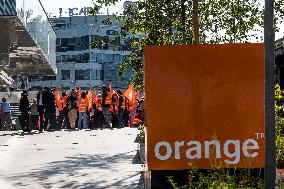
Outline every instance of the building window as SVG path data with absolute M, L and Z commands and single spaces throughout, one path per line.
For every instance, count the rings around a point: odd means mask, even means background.
M 70 70 L 61 70 L 61 80 L 70 80 Z
M 105 54 L 104 61 L 105 62 L 112 62 L 113 60 L 113 54 Z
M 68 38 L 68 45 L 75 45 L 75 38 Z
M 56 56 L 56 63 L 57 63 L 61 62 L 61 56 Z
M 120 62 L 121 60 L 120 59 L 121 55 L 119 54 L 114 54 L 114 62 Z
M 103 54 L 101 53 L 96 53 L 96 61 L 100 63 L 103 61 Z
M 62 46 L 66 47 L 68 44 L 68 38 L 61 38 L 61 46 Z
M 87 70 L 75 70 L 75 80 L 90 80 L 90 70 L 89 69 Z
M 60 46 L 61 44 L 61 38 L 57 38 L 56 41 L 56 46 Z
M 83 62 L 89 62 L 90 60 L 90 54 L 88 53 L 84 53 L 83 56 Z

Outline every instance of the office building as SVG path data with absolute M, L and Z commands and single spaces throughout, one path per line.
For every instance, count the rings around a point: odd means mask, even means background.
M 131 35 L 127 35 L 120 27 L 123 23 L 122 19 L 117 21 L 116 16 L 100 15 L 89 16 L 86 12 L 88 8 L 83 8 L 81 9 L 73 9 L 69 10 L 70 17 L 51 18 L 56 34 L 56 63 L 57 71 L 56 80 L 42 81 L 31 81 L 33 85 L 37 84 L 44 85 L 66 89 L 70 89 L 79 86 L 86 89 L 89 88 L 100 88 L 103 84 L 108 85 L 110 82 L 114 88 L 124 89 L 128 87 L 129 80 L 131 73 L 129 69 L 126 72 L 123 77 L 119 77 L 118 74 L 120 68 L 120 64 L 132 53 L 129 44 Z

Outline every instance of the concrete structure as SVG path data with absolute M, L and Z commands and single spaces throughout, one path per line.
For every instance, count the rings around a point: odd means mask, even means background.
M 38 75 L 55 74 L 56 70 L 55 61 L 56 61 L 55 46 L 56 40 L 55 33 L 42 6 L 40 0 L 0 0 L 0 23 L 1 27 L 0 34 L 1 38 L 0 43 L 0 69 L 3 76 L 0 80 L 0 84 L 10 84 L 11 78 L 13 78 L 16 82 L 22 80 L 27 77 L 33 75 Z
M 102 85 L 112 83 L 113 88 L 127 89 L 130 76 L 129 69 L 121 79 L 118 75 L 120 64 L 132 53 L 129 45 L 131 35 L 128 35 L 119 28 L 123 24 L 123 20 L 117 20 L 116 16 L 100 15 L 87 16 L 76 16 L 53 18 L 51 20 L 56 31 L 56 62 L 57 70 L 56 81 L 49 81 L 35 82 L 31 81 L 30 85 L 46 85 L 54 87 L 57 86 L 64 89 L 69 89 L 75 86 L 80 86 L 84 88 L 94 87 L 98 88 Z M 73 8 L 70 12 L 71 15 L 77 14 Z

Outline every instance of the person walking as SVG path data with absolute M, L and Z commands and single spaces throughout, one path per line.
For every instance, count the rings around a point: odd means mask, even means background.
M 87 97 L 86 99 L 86 94 L 87 93 L 83 92 L 80 99 L 79 98 L 78 105 L 79 116 L 78 123 L 78 129 L 82 129 L 82 128 L 81 122 L 83 121 L 83 129 L 86 129 L 87 127 L 87 116 L 86 112 L 88 108 L 89 104 Z
M 30 106 L 28 98 L 28 93 L 25 89 L 22 93 L 22 96 L 20 100 L 20 104 L 19 109 L 21 113 L 20 118 L 20 124 L 23 131 L 24 132 L 29 132 L 31 131 L 29 127 L 29 116 Z
M 3 112 L 2 113 L 1 125 L 2 125 L 4 129 L 8 131 L 13 130 L 12 125 L 11 112 L 11 108 L 9 103 L 6 98 L 7 97 L 2 97 L 2 102 L 1 104 Z
M 31 117 L 31 121 L 30 128 L 33 130 L 40 130 L 38 123 L 39 118 L 39 114 L 38 109 L 37 101 L 34 97 L 34 99 L 32 99 L 33 104 L 31 106 L 31 114 L 30 112 Z

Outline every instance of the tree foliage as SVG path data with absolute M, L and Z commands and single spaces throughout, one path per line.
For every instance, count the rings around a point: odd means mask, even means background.
M 193 0 L 137 0 L 130 5 L 124 10 L 123 15 L 118 16 L 119 19 L 123 19 L 124 23 L 121 29 L 140 38 L 140 41 L 135 40 L 134 36 L 131 41 L 131 45 L 133 52 L 126 61 L 121 65 L 121 75 L 129 64 L 133 71 L 133 75 L 131 79 L 135 86 L 139 88 L 143 88 L 143 47 L 150 45 L 193 44 L 194 40 L 193 23 Z M 262 27 L 263 25 L 263 6 L 260 5 L 258 0 L 199 0 L 199 25 L 200 43 L 207 44 L 232 43 L 236 42 L 263 41 Z M 108 5 L 115 4 L 118 0 L 99 0 L 95 7 L 102 5 Z M 277 8 L 283 12 L 283 1 L 278 0 Z

